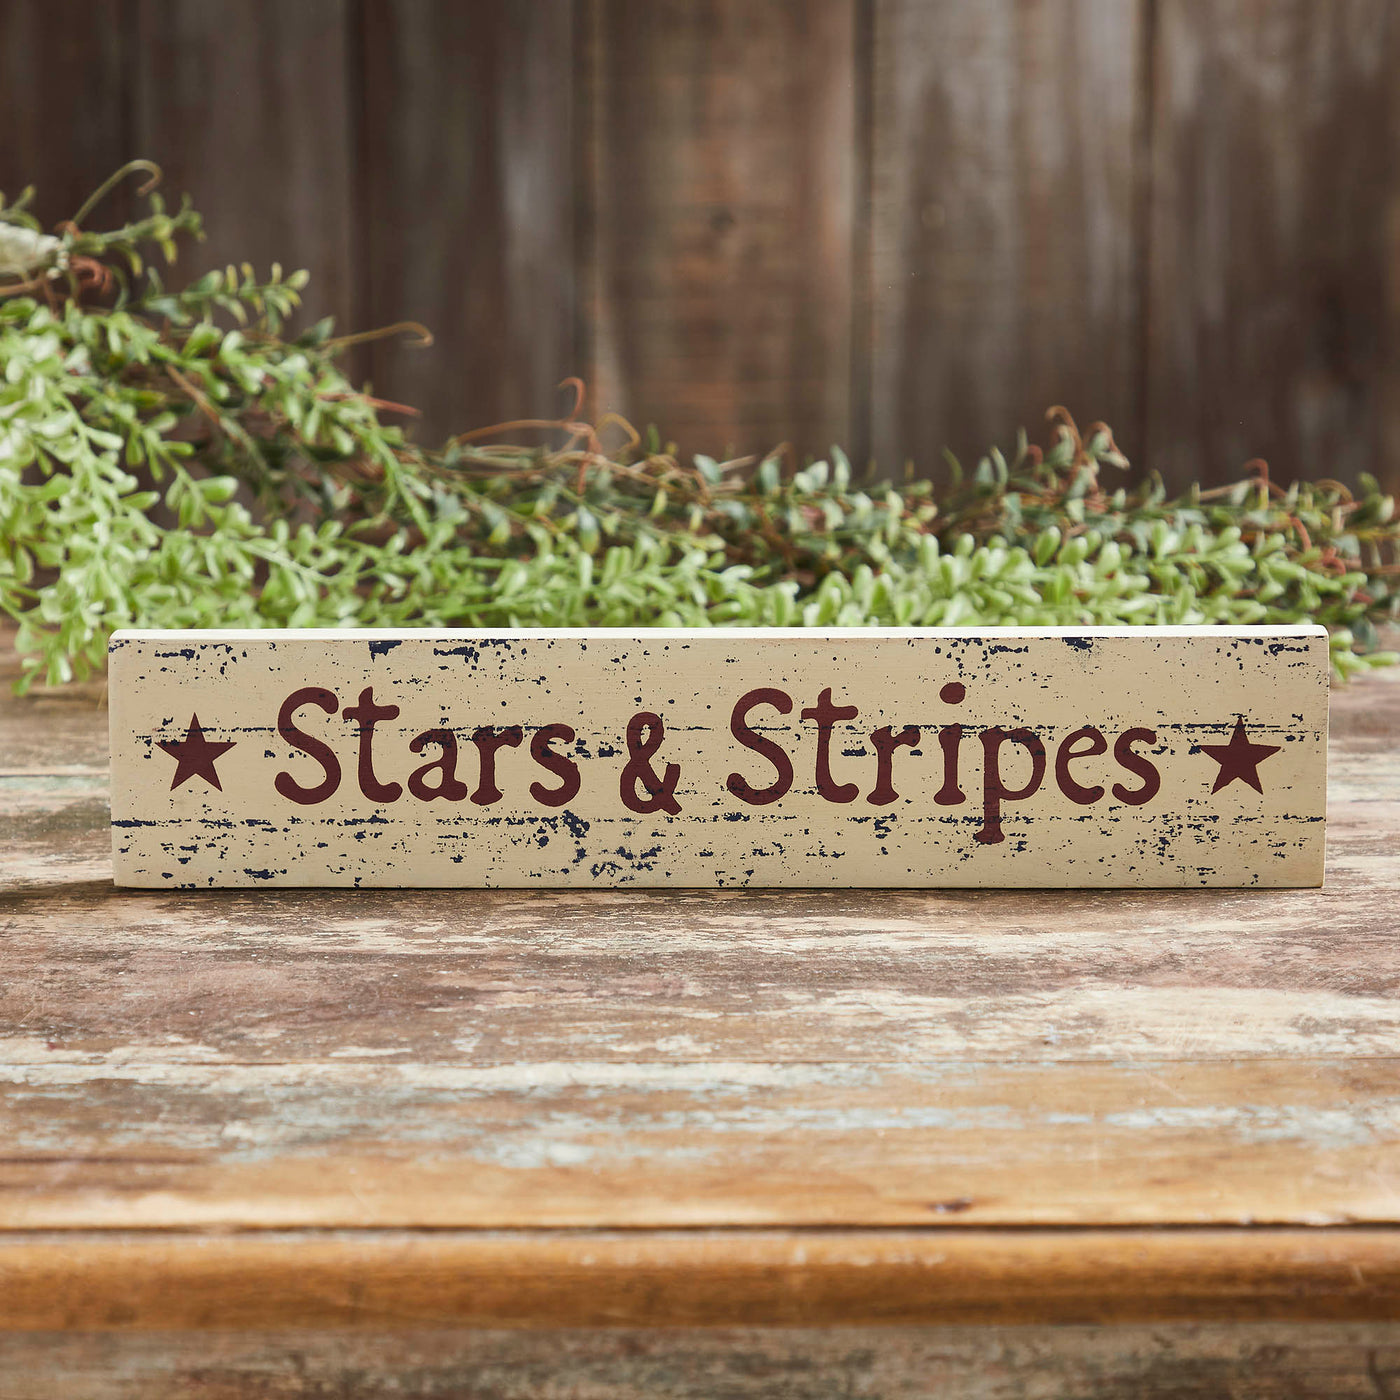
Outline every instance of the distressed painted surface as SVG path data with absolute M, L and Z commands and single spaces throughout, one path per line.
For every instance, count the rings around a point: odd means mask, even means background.
M 1327 886 L 1314 890 L 1042 891 L 125 891 L 111 887 L 101 713 L 91 693 L 0 699 L 0 907 L 4 976 L 0 978 L 0 1224 L 69 1230 L 78 1269 L 91 1241 L 115 1226 L 191 1231 L 236 1227 L 419 1229 L 453 1227 L 707 1226 L 965 1228 L 1372 1223 L 1360 1237 L 1400 1219 L 1400 947 L 1394 937 L 1394 890 L 1400 886 L 1400 672 L 1340 688 L 1333 701 Z
M 1389 1055 L 1400 1045 L 1400 945 L 1383 910 L 1400 876 L 1395 853 L 1344 862 L 1344 847 L 1324 892 L 1143 895 L 1093 899 L 1070 895 L 880 895 L 877 907 L 857 894 L 593 895 L 385 892 L 369 902 L 360 894 L 115 894 L 103 880 L 79 881 L 1 897 L 6 975 L 0 983 L 0 1062 L 10 1065 L 241 1064 L 482 1064 L 553 1062 L 897 1063 L 970 1057 L 982 1063 L 1229 1059 L 1233 1057 Z
M 144 1064 L 5 1066 L 0 1128 L 10 1146 L 0 1164 L 0 1228 L 135 1227 L 430 1227 L 825 1225 L 1333 1224 L 1400 1221 L 1400 1058 L 1005 1065 L 968 1060 L 889 1064 L 527 1062 L 478 1066 L 315 1063 L 252 1065 L 162 1064 L 154 1054 Z
M 440 886 L 1307 886 L 1322 880 L 1328 649 L 1322 628 L 941 631 L 119 633 L 112 643 L 113 849 L 118 884 L 169 889 L 259 885 Z

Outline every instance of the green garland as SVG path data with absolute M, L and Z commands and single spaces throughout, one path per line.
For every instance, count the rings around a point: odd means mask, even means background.
M 108 233 L 81 227 L 93 204 L 143 161 L 119 171 L 69 225 L 45 235 L 26 211 L 27 196 L 0 208 L 0 607 L 18 623 L 26 684 L 83 677 L 101 665 L 115 627 L 399 626 L 1024 625 L 1321 622 L 1331 629 L 1333 665 L 1342 677 L 1396 658 L 1376 651 L 1376 625 L 1396 613 L 1393 503 L 1368 479 L 1358 497 L 1336 482 L 1275 486 L 1260 465 L 1238 485 L 1167 500 L 1159 480 L 1112 490 L 1103 479 L 1127 465 L 1103 424 L 1082 437 L 1063 410 L 1051 411 L 1053 443 L 1044 454 L 1022 438 L 1010 460 L 995 450 L 940 496 L 928 481 L 858 481 L 842 453 L 795 471 L 780 452 L 761 459 L 680 461 L 673 449 L 613 418 L 593 427 L 574 412 L 557 422 L 502 425 L 426 450 L 385 419 L 409 412 L 353 388 L 340 365 L 353 337 L 334 338 L 328 320 L 290 339 L 281 332 L 307 278 L 229 269 L 168 292 L 141 252 L 152 243 L 172 262 L 178 238 L 200 235 L 199 217 L 186 205 L 170 214 L 148 186 L 149 216 Z M 481 437 L 542 436 L 540 445 L 480 445 Z

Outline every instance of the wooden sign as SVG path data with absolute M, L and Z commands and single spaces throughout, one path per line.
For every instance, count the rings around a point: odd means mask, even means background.
M 113 858 L 117 884 L 158 888 L 226 886 L 872 886 L 1304 886 L 1322 883 L 1329 645 L 1322 627 L 1161 629 L 844 630 L 316 631 L 120 632 L 110 644 Z

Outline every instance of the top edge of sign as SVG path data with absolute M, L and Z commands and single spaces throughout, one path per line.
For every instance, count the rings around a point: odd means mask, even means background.
M 593 637 L 664 640 L 708 638 L 719 642 L 759 637 L 780 640 L 934 639 L 1018 636 L 1050 639 L 1066 637 L 1103 638 L 1327 638 L 1327 628 L 1314 624 L 1220 626 L 1167 624 L 1163 625 L 1084 626 L 861 627 L 569 628 L 450 628 L 446 627 L 302 628 L 119 629 L 111 635 L 109 650 L 131 643 L 180 637 L 206 641 L 251 641 L 260 640 L 350 641 L 371 640 L 386 636 L 471 639 L 509 635 L 526 641 Z

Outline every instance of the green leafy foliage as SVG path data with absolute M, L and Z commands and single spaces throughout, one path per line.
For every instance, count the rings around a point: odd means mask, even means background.
M 169 214 L 151 190 L 148 216 L 109 233 L 85 232 L 79 218 L 44 235 L 19 202 L 0 206 L 0 606 L 18 625 L 27 683 L 83 677 L 102 664 L 109 632 L 120 626 L 1057 625 L 1322 621 L 1332 630 L 1334 668 L 1344 676 L 1394 658 L 1376 651 L 1376 625 L 1396 611 L 1393 503 L 1368 480 L 1359 496 L 1329 481 L 1278 488 L 1261 466 L 1237 485 L 1169 500 L 1155 477 L 1133 487 L 1104 484 L 1128 465 L 1101 424 L 1083 436 L 1063 411 L 1052 411 L 1052 444 L 1044 453 L 1021 438 L 1009 459 L 996 450 L 940 493 L 927 481 L 857 479 L 842 452 L 797 470 L 783 458 L 687 461 L 614 418 L 592 426 L 573 412 L 556 422 L 502 425 L 486 434 L 545 437 L 538 445 L 484 445 L 471 433 L 429 451 L 388 420 L 407 411 L 357 390 L 345 376 L 344 352 L 358 337 L 334 338 L 329 321 L 286 337 L 306 275 L 227 268 L 171 292 L 143 259 L 148 244 L 173 261 L 177 239 L 200 234 L 193 210 Z

